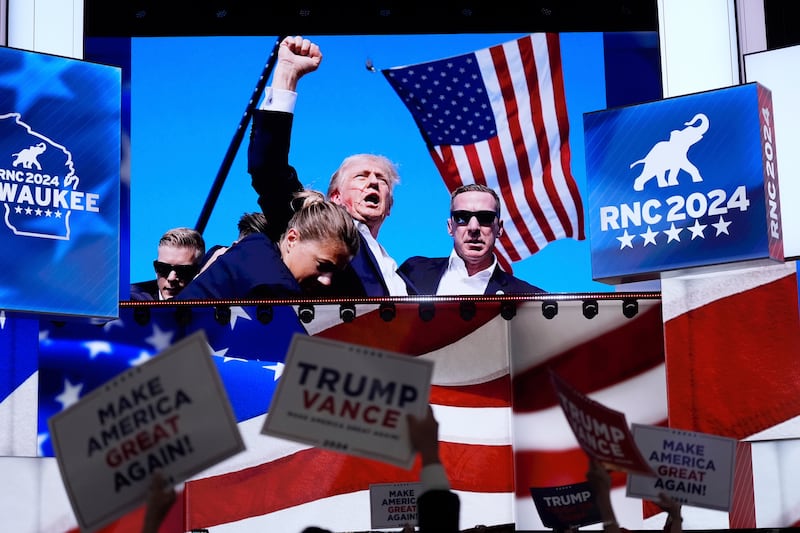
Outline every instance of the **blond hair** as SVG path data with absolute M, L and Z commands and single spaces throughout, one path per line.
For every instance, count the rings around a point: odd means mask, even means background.
M 172 228 L 163 234 L 159 241 L 159 247 L 164 246 L 171 246 L 181 248 L 190 248 L 194 249 L 195 261 L 199 260 L 205 253 L 205 242 L 201 234 L 196 230 L 186 227 Z
M 301 240 L 314 240 L 318 241 L 337 240 L 343 243 L 352 257 L 357 253 L 360 242 L 359 234 L 351 216 L 343 207 L 326 200 L 321 192 L 310 190 L 303 190 L 294 194 L 292 205 L 295 212 L 288 224 L 287 228 L 294 228 Z

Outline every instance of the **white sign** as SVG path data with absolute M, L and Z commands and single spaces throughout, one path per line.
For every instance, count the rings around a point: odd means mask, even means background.
M 408 434 L 406 415 L 410 413 L 422 417 L 427 409 L 434 362 L 429 360 L 348 343 L 299 334 L 295 334 L 289 347 L 283 372 L 262 429 L 262 433 L 337 451 L 351 455 L 366 457 L 406 468 L 411 468 L 414 457 Z
M 627 496 L 656 500 L 659 492 L 663 491 L 676 501 L 686 505 L 729 512 L 732 495 L 736 443 L 735 439 L 701 433 L 648 425 L 632 424 L 632 432 L 636 443 L 642 454 L 656 473 L 657 478 L 629 473 L 627 480 Z
M 61 476 L 79 525 L 83 531 L 94 531 L 124 515 L 144 503 L 153 470 L 159 469 L 173 484 L 181 482 L 209 467 L 243 450 L 244 446 L 234 415 L 210 352 L 204 331 L 200 330 L 166 349 L 148 361 L 117 376 L 49 419 L 48 423 Z
M 371 528 L 376 529 L 403 527 L 408 524 L 416 526 L 418 521 L 417 498 L 422 492 L 422 482 L 401 482 L 396 483 L 370 484 Z

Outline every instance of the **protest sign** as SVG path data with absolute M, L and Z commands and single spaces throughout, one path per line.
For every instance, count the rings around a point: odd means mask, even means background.
M 631 475 L 627 478 L 627 496 L 653 500 L 657 499 L 659 492 L 664 491 L 675 500 L 683 504 L 722 511 L 730 511 L 733 485 L 736 439 L 664 427 L 634 424 L 631 429 L 637 445 L 658 477 Z
M 624 414 L 605 406 L 574 389 L 551 369 L 550 377 L 563 411 L 580 446 L 587 454 L 608 468 L 630 472 L 636 472 L 651 476 L 655 474 L 642 456 L 632 436 Z
M 552 487 L 530 487 L 530 492 L 536 508 L 544 526 L 554 529 L 562 529 L 575 528 L 601 522 L 602 518 L 596 504 L 594 491 L 588 481 L 567 485 Z
M 172 484 L 181 482 L 209 467 L 243 450 L 244 446 L 234 415 L 210 352 L 204 331 L 200 330 L 173 345 L 142 364 L 118 375 L 48 420 L 56 457 L 64 484 L 80 528 L 84 531 L 95 531 L 144 503 L 153 470 L 160 470 Z
M 295 334 L 288 350 L 282 375 L 263 428 L 262 433 L 345 453 L 374 459 L 406 468 L 411 468 L 414 457 L 408 434 L 406 415 L 410 413 L 422 417 L 427 409 L 434 363 L 430 360 L 318 337 Z
M 416 525 L 418 520 L 417 509 L 417 498 L 422 492 L 422 482 L 399 482 L 394 483 L 370 484 L 370 493 L 371 528 L 375 529 L 403 527 L 407 524 Z

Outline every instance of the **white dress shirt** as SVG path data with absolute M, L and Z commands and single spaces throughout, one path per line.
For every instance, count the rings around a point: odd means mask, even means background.
M 483 295 L 496 266 L 497 262 L 496 257 L 493 256 L 493 261 L 491 265 L 485 269 L 478 272 L 471 276 L 468 273 L 464 260 L 456 254 L 455 249 L 453 249 L 450 255 L 447 268 L 442 277 L 437 288 L 436 295 Z
M 364 238 L 377 262 L 381 271 L 384 281 L 391 296 L 407 296 L 408 292 L 405 282 L 397 273 L 397 264 L 393 258 L 389 256 L 383 246 L 378 243 L 372 235 L 367 225 L 362 222 L 354 220 L 356 227 Z
M 271 87 L 266 87 L 262 101 L 259 107 L 262 110 L 281 111 L 293 114 L 297 98 L 297 92 L 284 89 L 274 89 Z

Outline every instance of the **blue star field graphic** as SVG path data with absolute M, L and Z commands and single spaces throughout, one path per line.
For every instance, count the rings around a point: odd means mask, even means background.
M 0 309 L 49 315 L 116 318 L 119 307 L 121 120 L 121 70 L 115 67 L 28 51 L 0 47 L 0 246 L 4 252 L 0 257 Z
M 67 322 L 40 321 L 38 345 L 39 394 L 38 431 L 39 455 L 53 456 L 47 421 L 51 416 L 76 402 L 92 390 L 119 374 L 150 359 L 169 346 L 200 329 L 205 331 L 214 360 L 238 422 L 266 413 L 283 368 L 283 361 L 294 333 L 306 333 L 291 306 L 275 306 L 270 323 L 264 324 L 258 320 L 257 307 L 230 307 L 230 318 L 224 325 L 216 321 L 214 307 L 194 306 L 188 324 L 184 324 L 173 307 L 148 307 L 145 319 L 138 308 L 122 308 L 119 319 L 106 322 L 73 321 Z M 26 327 L 26 322 L 16 319 L 15 327 Z M 14 338 L 28 338 L 21 330 Z M 0 340 L 13 337 L 0 335 Z M 33 357 L 31 363 L 35 369 L 36 361 Z

